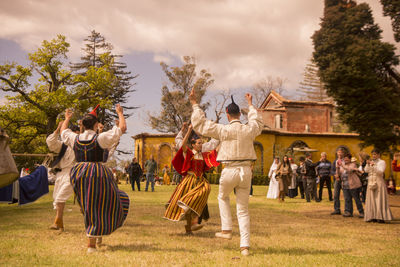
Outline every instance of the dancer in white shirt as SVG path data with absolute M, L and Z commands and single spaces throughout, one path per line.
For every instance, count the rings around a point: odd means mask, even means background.
M 249 255 L 250 239 L 250 219 L 248 209 L 248 204 L 252 173 L 251 168 L 252 163 L 257 159 L 253 144 L 254 140 L 261 132 L 263 128 L 263 122 L 256 109 L 252 104 L 252 96 L 246 93 L 246 98 L 249 106 L 248 121 L 247 125 L 240 123 L 240 109 L 233 101 L 226 109 L 229 125 L 222 125 L 206 119 L 204 113 L 197 102 L 197 98 L 193 87 L 189 97 L 193 110 L 191 120 L 194 130 L 201 135 L 211 137 L 220 141 L 220 149 L 216 161 L 223 162 L 225 166 L 221 174 L 218 198 L 222 228 L 222 232 L 216 233 L 216 237 L 228 239 L 232 239 L 232 219 L 230 205 L 229 195 L 235 188 L 236 192 L 237 211 L 240 233 L 240 242 L 241 254 L 245 256 Z

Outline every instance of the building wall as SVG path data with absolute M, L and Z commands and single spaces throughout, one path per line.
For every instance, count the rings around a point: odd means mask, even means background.
M 305 105 L 297 106 L 291 105 L 285 107 L 285 110 L 263 110 L 262 115 L 263 121 L 265 125 L 272 129 L 276 129 L 275 126 L 275 115 L 280 114 L 283 116 L 282 130 L 301 133 L 305 132 L 306 126 L 304 125 L 309 124 L 309 132 L 332 132 L 331 120 L 330 116 L 330 112 L 332 112 L 332 108 L 328 106 Z
M 160 169 L 161 169 L 166 165 L 171 166 L 170 162 L 175 154 L 174 148 L 173 150 L 174 145 L 175 137 L 159 137 L 161 136 L 153 137 L 150 136 L 148 137 L 139 138 L 135 139 L 135 157 L 137 158 L 139 163 L 143 166 L 146 160 L 150 159 L 150 156 L 153 155 L 155 160 L 158 164 L 161 164 Z M 170 152 L 170 156 L 167 158 L 168 150 Z M 138 151 L 138 146 L 139 148 L 139 154 Z
M 333 110 L 327 106 L 310 106 L 296 107 L 288 106 L 287 109 L 287 130 L 293 132 L 298 132 L 300 133 L 305 132 L 305 125 L 308 124 L 309 126 L 309 132 L 331 132 L 333 127 L 330 127 L 330 117 L 329 113 Z
M 326 152 L 329 161 L 334 161 L 336 151 L 339 146 L 346 146 L 354 156 L 358 158 L 357 154 L 360 152 L 359 144 L 360 142 L 355 134 L 345 134 L 341 135 L 337 134 L 326 135 L 314 134 L 307 134 L 281 133 L 269 131 L 265 131 L 255 139 L 255 145 L 256 153 L 259 158 L 256 163 L 256 169 L 261 170 L 267 175 L 273 160 L 274 156 L 278 156 L 282 157 L 286 152 L 287 148 L 294 142 L 299 140 L 304 142 L 312 149 L 319 150 L 312 153 L 312 161 L 319 161 L 321 152 Z M 142 166 L 152 153 L 155 159 L 159 164 L 169 164 L 175 154 L 173 150 L 174 141 L 174 137 L 153 137 L 149 136 L 147 137 L 135 139 L 135 155 Z M 382 156 L 387 165 L 385 174 L 388 178 L 391 174 L 391 164 L 387 155 Z M 299 157 L 305 154 L 301 152 L 294 152 L 291 156 L 295 159 L 297 165 Z M 400 184 L 400 173 L 392 173 L 396 180 L 396 184 Z M 171 148 L 171 155 L 168 159 L 168 151 L 166 148 L 167 143 Z M 370 153 L 372 148 L 368 147 L 363 151 Z M 138 150 L 138 145 L 140 150 L 139 155 L 136 154 Z M 143 151 L 143 140 L 145 148 Z M 163 169 L 163 165 L 159 167 Z
M 269 111 L 263 110 L 262 113 L 263 124 L 271 129 L 276 129 L 275 126 L 275 115 L 279 114 L 283 116 L 282 130 L 287 130 L 287 119 L 286 114 L 284 110 L 277 110 Z

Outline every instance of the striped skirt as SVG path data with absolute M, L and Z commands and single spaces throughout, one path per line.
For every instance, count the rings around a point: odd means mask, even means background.
M 109 235 L 118 228 L 122 226 L 127 216 L 129 208 L 129 199 L 127 194 L 119 189 L 113 179 L 113 175 L 110 169 L 106 167 L 101 163 L 97 162 L 79 162 L 71 170 L 71 183 L 84 216 L 84 221 L 87 235 L 93 237 L 105 235 Z
M 182 181 L 176 188 L 173 194 L 168 202 L 164 217 L 166 219 L 174 221 L 179 221 L 184 219 L 186 212 L 190 210 L 197 214 L 199 216 L 201 215 L 207 203 L 208 197 L 210 193 L 211 189 L 209 182 L 203 177 L 197 177 L 192 173 L 188 173 L 188 175 L 184 177 Z

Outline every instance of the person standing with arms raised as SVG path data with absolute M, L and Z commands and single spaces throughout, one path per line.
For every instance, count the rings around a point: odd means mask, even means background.
M 189 97 L 193 110 L 191 121 L 194 130 L 199 134 L 217 139 L 221 142 L 219 152 L 217 157 L 217 161 L 224 163 L 225 167 L 222 172 L 219 183 L 219 191 L 218 198 L 222 228 L 221 232 L 216 233 L 217 238 L 232 239 L 232 220 L 229 195 L 234 189 L 236 190 L 237 210 L 237 214 L 240 232 L 240 242 L 241 254 L 245 256 L 249 255 L 250 239 L 250 218 L 248 210 L 248 204 L 252 173 L 251 168 L 252 162 L 257 159 L 253 144 L 254 138 L 260 134 L 263 128 L 262 118 L 258 115 L 256 108 L 252 104 L 252 98 L 251 94 L 246 94 L 246 98 L 249 106 L 248 121 L 247 125 L 240 123 L 240 111 L 239 106 L 235 104 L 232 96 L 232 103 L 227 106 L 226 112 L 229 123 L 228 125 L 222 125 L 206 119 L 204 113 L 198 104 L 195 89 L 193 88 Z
M 113 179 L 113 172 L 103 164 L 105 150 L 114 147 L 119 141 L 121 136 L 127 129 L 122 107 L 117 103 L 116 110 L 119 119 L 116 124 L 111 130 L 97 134 L 97 130 L 99 125 L 96 110 L 98 106 L 91 112 L 85 115 L 82 121 L 84 132 L 78 135 L 67 128 L 73 113 L 71 110 L 67 109 L 65 113 L 65 120 L 61 128 L 61 137 L 64 143 L 73 149 L 75 153 L 76 164 L 71 170 L 71 183 L 84 218 L 85 227 L 88 238 L 88 253 L 96 252 L 96 245 L 102 244 L 102 236 L 110 234 L 123 225 L 129 210 L 129 199 L 126 193 L 118 189 L 117 185 Z

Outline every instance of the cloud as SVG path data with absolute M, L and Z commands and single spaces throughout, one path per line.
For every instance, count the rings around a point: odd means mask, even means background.
M 313 49 L 310 37 L 318 28 L 323 9 L 323 1 L 315 0 L 259 0 L 237 1 L 232 0 L 220 1 L 216 0 L 194 1 L 172 0 L 168 1 L 156 0 L 139 1 L 119 0 L 110 1 L 102 0 L 81 1 L 77 0 L 59 1 L 46 0 L 40 1 L 13 0 L 0 2 L 0 38 L 10 39 L 19 43 L 24 50 L 31 51 L 40 45 L 42 40 L 53 38 L 60 33 L 66 35 L 71 45 L 71 56 L 76 59 L 80 56 L 84 38 L 94 29 L 102 34 L 114 45 L 116 52 L 125 54 L 141 52 L 153 52 L 155 61 L 171 62 L 172 58 L 180 58 L 185 55 L 194 55 L 200 68 L 205 68 L 213 74 L 215 79 L 215 88 L 238 88 L 249 87 L 267 76 L 286 78 L 286 89 L 296 89 L 302 78 L 302 73 Z M 375 0 L 368 0 L 374 10 L 376 20 L 384 29 L 384 37 L 393 41 L 389 18 L 383 18 L 380 4 Z

